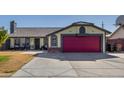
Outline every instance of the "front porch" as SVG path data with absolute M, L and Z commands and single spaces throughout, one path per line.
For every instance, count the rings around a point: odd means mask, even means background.
M 46 43 L 44 39 L 45 38 L 33 37 L 13 37 L 15 38 L 10 38 L 10 49 L 13 50 L 41 50 L 45 49 Z

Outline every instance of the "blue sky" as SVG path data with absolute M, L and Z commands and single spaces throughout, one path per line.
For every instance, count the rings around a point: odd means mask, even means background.
M 108 30 L 113 32 L 114 30 L 115 32 L 116 27 L 114 26 L 116 18 L 119 16 L 117 15 L 5 15 L 7 16 L 3 15 L 0 15 L 0 26 L 5 26 L 6 29 L 9 29 L 9 24 L 11 20 L 15 20 L 17 22 L 17 26 L 20 27 L 63 27 L 69 25 L 74 22 L 80 21 L 84 21 L 94 23 L 96 23 L 94 24 L 101 27 L 102 21 L 104 22 L 104 28 Z

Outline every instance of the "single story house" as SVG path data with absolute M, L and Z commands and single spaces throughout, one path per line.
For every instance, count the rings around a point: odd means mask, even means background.
M 92 23 L 86 22 L 81 22 L 83 21 L 73 23 L 70 25 L 66 27 L 62 28 L 55 27 L 39 28 L 35 28 L 27 27 L 29 28 L 23 27 L 16 27 L 16 24 L 13 20 L 10 24 L 10 48 L 13 49 L 42 49 L 43 46 L 47 47 L 48 51 L 53 52 L 59 51 L 64 52 L 105 52 L 106 48 L 106 35 L 111 33 L 109 31 L 99 27 Z
M 22 49 L 30 50 L 28 49 L 35 50 L 33 49 L 37 50 L 41 49 L 43 46 L 47 45 L 47 39 L 46 35 L 56 31 L 62 28 L 56 27 L 17 27 L 17 23 L 16 25 L 15 21 L 11 21 L 10 24 L 10 33 L 9 37 L 10 41 L 10 49 L 20 49 L 24 50 Z
M 111 46 L 111 51 L 113 47 L 116 47 L 118 49 L 115 51 L 124 51 L 124 25 L 120 25 L 117 29 L 116 31 L 115 31 L 109 36 L 107 41 L 110 46 Z

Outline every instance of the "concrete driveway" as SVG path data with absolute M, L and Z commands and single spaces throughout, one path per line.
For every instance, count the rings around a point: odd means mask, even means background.
M 110 54 L 94 53 L 39 53 L 33 60 L 24 66 L 11 77 L 124 77 L 124 54 L 116 54 L 108 53 Z

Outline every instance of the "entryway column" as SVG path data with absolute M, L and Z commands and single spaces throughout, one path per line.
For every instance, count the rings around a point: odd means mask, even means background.
M 14 42 L 15 44 L 14 38 L 10 38 L 10 48 L 14 48 Z
M 30 49 L 35 49 L 34 38 L 30 38 Z

